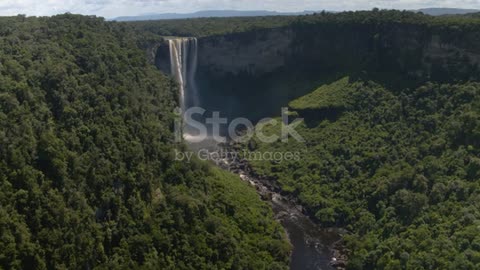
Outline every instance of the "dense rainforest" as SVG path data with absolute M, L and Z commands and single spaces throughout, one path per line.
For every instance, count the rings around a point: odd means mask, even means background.
M 290 248 L 282 228 L 273 219 L 271 209 L 259 199 L 254 190 L 234 176 L 201 162 L 186 163 L 174 160 L 174 149 L 183 149 L 182 145 L 174 144 L 172 129 L 174 118 L 173 109 L 177 102 L 177 86 L 173 81 L 148 64 L 144 52 L 138 48 L 142 41 L 156 38 L 134 32 L 128 25 L 106 22 L 100 18 L 65 14 L 48 18 L 38 18 L 21 16 L 0 18 L 0 269 L 216 269 L 283 269 L 287 267 Z
M 285 161 L 252 160 L 251 164 L 257 173 L 269 179 L 275 179 L 285 193 L 291 194 L 307 207 L 312 216 L 325 226 L 343 226 L 352 233 L 345 236 L 345 243 L 350 252 L 348 269 L 479 269 L 480 262 L 480 84 L 475 82 L 460 84 L 446 84 L 428 83 L 417 88 L 394 91 L 377 82 L 351 76 L 322 86 L 313 92 L 290 103 L 291 114 L 304 118 L 304 123 L 297 129 L 306 142 L 298 142 L 290 138 L 289 143 L 278 142 L 266 145 L 259 140 L 250 141 L 245 147 L 249 152 L 298 152 L 301 159 Z M 279 134 L 277 129 L 267 123 L 263 124 L 266 134 Z

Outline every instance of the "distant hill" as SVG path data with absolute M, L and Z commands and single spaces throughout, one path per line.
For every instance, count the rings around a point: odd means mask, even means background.
M 177 19 L 197 18 L 210 17 L 243 17 L 266 16 L 297 15 L 301 15 L 312 14 L 316 11 L 290 12 L 281 12 L 261 10 L 255 11 L 249 11 L 227 10 L 208 10 L 206 11 L 200 11 L 193 13 L 170 13 L 152 14 L 136 16 L 130 16 L 118 17 L 111 20 L 118 21 L 143 21 L 154 20 Z
M 424 8 L 426 9 L 422 9 L 416 10 L 425 14 L 426 14 L 434 16 L 451 15 L 460 15 L 472 13 L 480 12 L 480 9 L 466 9 L 448 8 Z

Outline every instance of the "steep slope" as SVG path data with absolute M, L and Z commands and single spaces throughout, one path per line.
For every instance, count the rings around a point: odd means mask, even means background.
M 286 269 L 290 248 L 281 227 L 273 221 L 271 209 L 260 201 L 254 190 L 233 176 L 199 162 L 188 163 L 175 160 L 175 150 L 183 147 L 172 142 L 173 109 L 176 104 L 177 86 L 147 62 L 142 51 L 137 48 L 136 34 L 124 25 L 105 22 L 98 18 L 66 15 L 49 18 L 26 18 L 22 16 L 0 19 L 0 269 L 116 269 L 123 268 L 174 269 Z

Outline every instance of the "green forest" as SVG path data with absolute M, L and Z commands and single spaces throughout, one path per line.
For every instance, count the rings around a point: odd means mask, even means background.
M 319 223 L 327 227 L 336 226 L 344 227 L 350 232 L 344 239 L 350 254 L 348 269 L 480 269 L 480 84 L 473 82 L 461 84 L 446 84 L 428 83 L 417 88 L 394 91 L 377 82 L 354 77 L 346 77 L 329 84 L 323 85 L 313 92 L 290 103 L 291 114 L 305 119 L 298 131 L 307 143 L 294 141 L 291 137 L 288 143 L 279 142 L 266 144 L 254 139 L 244 146 L 249 151 L 300 152 L 300 159 L 280 162 L 256 160 L 251 162 L 256 172 L 265 177 L 276 179 L 284 191 L 297 197 Z M 278 127 L 266 124 L 266 134 L 278 134 Z
M 147 63 L 144 52 L 138 48 L 140 36 L 127 26 L 106 22 L 101 18 L 67 15 L 48 18 L 5 17 L 0 19 L 0 269 L 286 269 L 290 248 L 282 228 L 273 219 L 271 209 L 259 199 L 255 191 L 235 176 L 200 162 L 189 163 L 174 161 L 174 149 L 184 147 L 174 144 L 172 130 L 177 92 L 177 84 Z

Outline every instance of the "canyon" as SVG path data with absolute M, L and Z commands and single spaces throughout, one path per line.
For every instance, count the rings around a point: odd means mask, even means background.
M 480 60 L 480 35 L 475 32 L 438 31 L 419 25 L 391 25 L 383 28 L 366 23 L 362 25 L 298 25 L 200 37 L 167 37 L 165 42 L 152 45 L 149 49 L 150 61 L 161 70 L 174 76 L 180 85 L 180 101 L 183 110 L 193 107 L 203 107 L 209 112 L 218 111 L 230 120 L 237 117 L 244 117 L 254 122 L 266 117 L 278 117 L 281 107 L 287 107 L 289 102 L 310 92 L 318 86 L 333 81 L 345 75 L 379 79 L 387 85 L 396 86 L 414 86 L 427 81 L 450 82 L 477 78 Z M 237 169 L 233 171 L 255 186 L 261 196 L 269 200 L 277 217 L 289 235 L 293 248 L 291 269 L 329 269 L 339 253 L 333 251 L 333 243 L 339 240 L 337 230 L 327 232 L 318 228 L 309 218 L 307 212 L 299 211 L 296 204 L 288 201 L 295 197 L 283 197 L 281 189 L 272 188 L 269 182 L 249 170 Z M 319 119 L 325 111 L 307 111 L 302 116 Z M 217 148 L 213 140 L 201 147 Z M 232 161 L 228 161 L 224 168 L 231 171 Z M 394 75 L 394 79 L 390 81 L 390 75 Z

